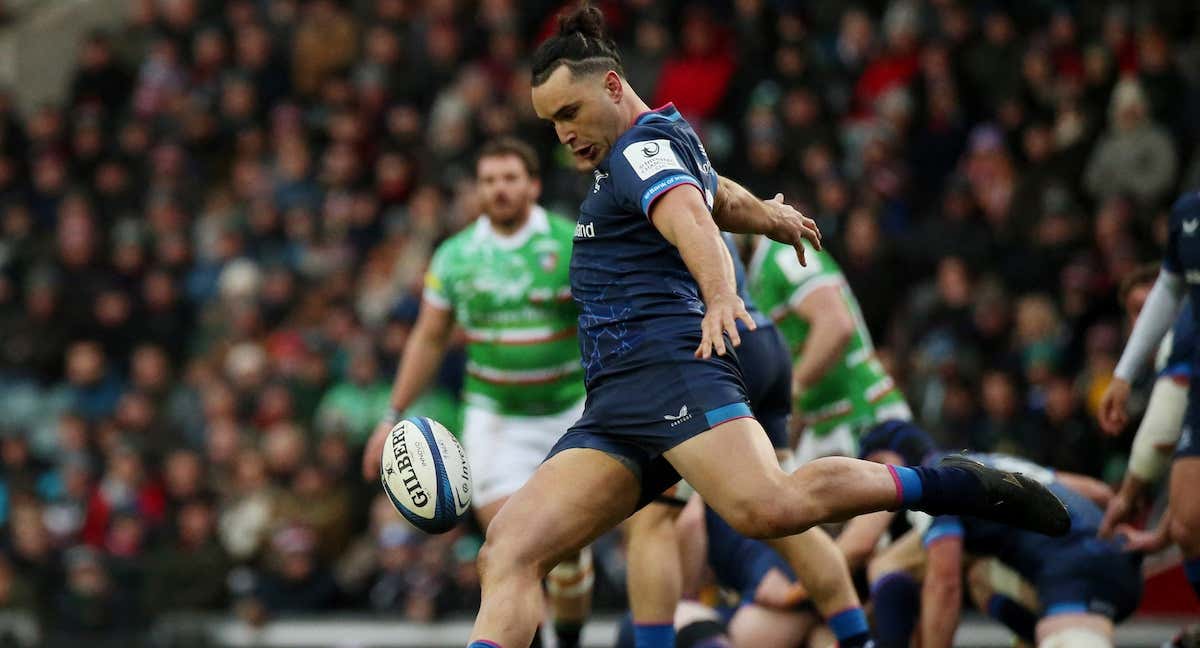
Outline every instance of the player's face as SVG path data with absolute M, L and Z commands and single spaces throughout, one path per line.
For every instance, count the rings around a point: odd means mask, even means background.
M 502 226 L 514 223 L 527 214 L 529 209 L 538 197 L 540 186 L 538 180 L 530 175 L 521 159 L 515 155 L 507 155 L 486 156 L 479 160 L 477 168 L 477 188 L 482 208 L 492 222 Z
M 560 66 L 541 84 L 532 89 L 533 106 L 538 116 L 553 123 L 558 139 L 569 148 L 576 170 L 585 173 L 590 172 L 604 159 L 614 142 L 627 125 L 618 106 L 622 92 L 620 79 L 615 73 L 591 74 L 574 78 L 567 66 Z

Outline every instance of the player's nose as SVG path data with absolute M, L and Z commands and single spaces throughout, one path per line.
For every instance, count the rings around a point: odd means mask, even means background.
M 564 125 L 560 125 L 556 124 L 555 126 L 556 134 L 561 143 L 568 145 L 575 139 L 575 133 Z

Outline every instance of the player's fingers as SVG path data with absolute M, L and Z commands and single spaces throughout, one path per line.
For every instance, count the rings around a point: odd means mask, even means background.
M 702 339 L 695 353 L 695 357 L 705 359 L 709 357 L 708 353 L 710 346 L 710 338 L 708 333 L 707 316 L 702 322 L 701 326 L 702 334 Z
M 736 317 L 732 314 L 725 317 L 723 325 L 724 330 L 729 336 L 731 342 L 734 347 L 740 346 L 741 342 L 740 335 L 738 331 Z
M 806 258 L 806 254 L 804 246 L 802 243 L 798 242 L 794 246 L 798 260 L 801 266 L 807 266 Z
M 722 356 L 726 353 L 726 349 L 723 332 L 725 323 L 719 320 L 713 324 L 715 330 L 711 332 L 711 338 L 712 348 L 718 356 Z
M 736 317 L 743 322 L 747 326 L 748 330 L 757 330 L 757 325 L 753 318 L 745 308 L 742 308 Z
M 784 201 L 784 197 L 782 193 L 776 193 L 772 200 L 773 201 L 781 203 L 785 202 Z
M 822 239 L 821 233 L 815 222 L 811 219 L 805 217 L 805 224 L 806 230 L 809 234 L 809 240 L 818 251 L 822 249 L 821 237 Z

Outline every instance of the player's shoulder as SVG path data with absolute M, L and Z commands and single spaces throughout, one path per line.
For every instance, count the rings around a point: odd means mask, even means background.
M 477 230 L 480 226 L 480 218 L 443 240 L 436 248 L 433 255 L 434 262 L 463 256 L 471 253 L 467 248 L 472 247 L 478 239 L 478 234 Z

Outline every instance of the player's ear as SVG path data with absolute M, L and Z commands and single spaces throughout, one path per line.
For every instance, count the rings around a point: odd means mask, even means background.
M 531 201 L 536 203 L 536 202 L 540 197 L 542 186 L 540 179 L 535 177 L 531 180 L 529 193 Z
M 610 99 L 615 103 L 620 103 L 623 96 L 624 87 L 620 76 L 614 70 L 610 70 L 605 73 L 604 81 L 605 90 Z

